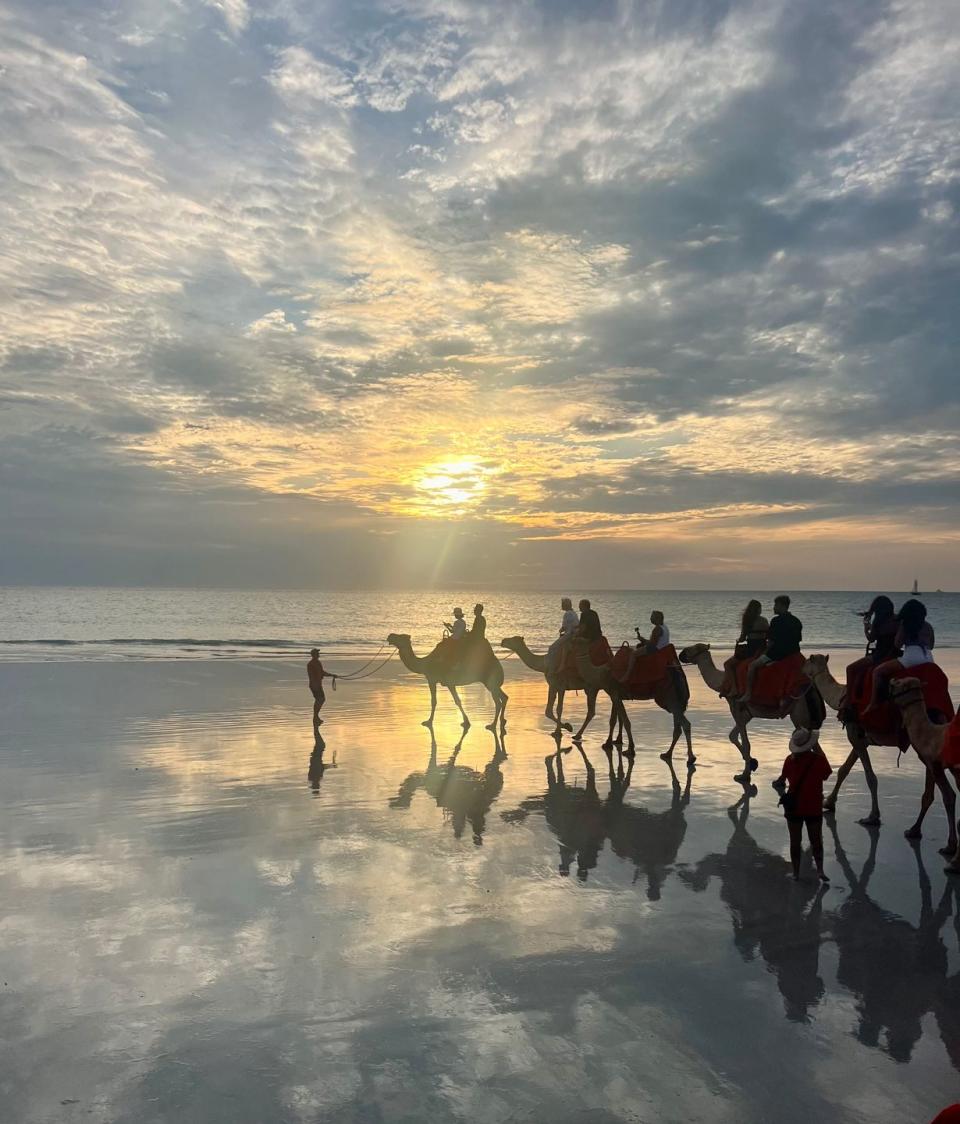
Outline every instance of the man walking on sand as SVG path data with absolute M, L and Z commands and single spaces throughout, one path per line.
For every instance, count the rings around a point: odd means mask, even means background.
M 313 717 L 313 722 L 315 729 L 323 720 L 320 716 L 320 711 L 324 704 L 326 698 L 323 688 L 323 679 L 329 677 L 335 682 L 337 677 L 335 674 L 325 672 L 319 657 L 319 649 L 313 648 L 310 653 L 311 658 L 307 665 L 308 681 L 314 700 Z

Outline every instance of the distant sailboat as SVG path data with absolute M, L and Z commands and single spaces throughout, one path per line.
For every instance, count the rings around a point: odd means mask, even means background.
M 920 592 L 918 584 L 918 579 L 915 578 L 913 584 L 911 592 L 912 596 L 919 596 Z

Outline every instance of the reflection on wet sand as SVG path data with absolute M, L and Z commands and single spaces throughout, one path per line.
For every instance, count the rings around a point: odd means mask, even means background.
M 265 687 L 262 667 L 206 668 L 192 680 L 181 667 L 20 671 L 0 728 L 0 887 L 6 908 L 2 949 L 7 1061 L 3 1121 L 59 1122 L 67 1098 L 77 1119 L 135 1124 L 343 1120 L 653 1120 L 733 1124 L 929 1120 L 955 1093 L 960 1060 L 960 884 L 944 878 L 931 841 L 911 850 L 895 828 L 869 836 L 842 807 L 833 838 L 827 833 L 828 890 L 790 878 L 783 820 L 769 786 L 731 788 L 725 720 L 716 701 L 694 691 L 699 738 L 697 772 L 680 776 L 650 748 L 604 754 L 598 735 L 577 747 L 550 741 L 542 729 L 542 681 L 512 680 L 510 748 L 478 726 L 464 736 L 452 706 L 438 714 L 435 740 L 420 726 L 422 693 L 408 681 L 342 689 L 326 706 L 322 737 L 308 739 L 300 671 Z M 919 770 L 885 771 L 891 809 L 910 809 Z M 756 738 L 764 767 L 784 758 L 779 736 Z M 640 715 L 641 745 L 655 746 L 660 728 Z M 480 686 L 464 692 L 468 708 L 484 703 Z M 62 705 L 48 706 L 52 682 Z
M 916 926 L 877 905 L 866 892 L 875 870 L 879 831 L 871 830 L 869 854 L 859 874 L 854 871 L 838 836 L 835 822 L 829 821 L 836 857 L 851 891 L 841 906 L 828 919 L 829 930 L 839 950 L 838 981 L 856 996 L 857 1024 L 853 1031 L 862 1044 L 882 1050 L 898 1062 L 908 1062 L 922 1035 L 922 1018 L 928 1013 L 934 1013 L 943 1042 L 955 1066 L 960 1062 L 960 1007 L 956 1005 L 957 975 L 948 983 L 948 955 L 941 933 L 952 914 L 960 926 L 956 882 L 947 879 L 937 906 L 933 906 L 932 889 L 919 846 L 914 846 L 921 901 L 920 914 Z
M 744 782 L 741 798 L 727 811 L 733 828 L 724 854 L 710 854 L 680 874 L 682 880 L 695 891 L 704 891 L 714 877 L 720 880 L 720 897 L 728 909 L 733 926 L 735 945 L 745 961 L 753 961 L 758 951 L 776 977 L 788 1020 L 805 1022 L 824 994 L 824 986 L 818 972 L 822 902 L 828 888 L 821 883 L 817 889 L 811 881 L 793 882 L 787 860 L 759 846 L 747 830 L 751 799 L 758 793 L 756 787 Z
M 635 868 L 634 882 L 644 873 L 647 880 L 647 895 L 650 900 L 659 900 L 663 883 L 676 858 L 686 830 L 684 811 L 689 802 L 692 771 L 687 772 L 686 786 L 682 788 L 671 761 L 667 763 L 672 783 L 672 802 L 664 812 L 656 813 L 624 803 L 632 781 L 635 757 L 621 753 L 612 749 L 606 751 L 609 787 L 606 798 L 601 798 L 597 786 L 596 771 L 581 744 L 575 742 L 573 747 L 559 748 L 545 758 L 547 789 L 543 794 L 525 799 L 516 809 L 502 813 L 502 819 L 509 823 L 523 822 L 531 813 L 540 813 L 558 841 L 560 854 L 559 873 L 567 877 L 575 860 L 578 880 L 585 882 L 594 868 L 608 838 L 614 854 L 633 863 Z M 569 784 L 565 778 L 563 758 L 574 750 L 579 754 L 586 772 L 584 785 Z M 614 751 L 617 755 L 617 764 L 614 768 Z
M 444 812 L 444 818 L 451 821 L 455 838 L 460 839 L 467 823 L 471 825 L 473 842 L 478 846 L 482 845 L 487 813 L 501 791 L 504 781 L 501 765 L 507 758 L 505 743 L 506 733 L 501 734 L 497 729 L 489 730 L 493 741 L 493 754 L 481 772 L 456 763 L 469 731 L 465 729 L 445 763 L 438 764 L 438 745 L 433 729 L 429 727 L 430 751 L 426 769 L 409 774 L 400 785 L 397 795 L 390 800 L 390 807 L 397 809 L 408 809 L 416 792 L 423 789 Z
M 314 747 L 309 760 L 308 773 L 308 781 L 313 792 L 319 794 L 321 781 L 327 769 L 337 768 L 336 751 L 332 752 L 329 760 L 325 759 L 326 749 L 326 743 L 322 736 L 317 731 L 314 741 Z

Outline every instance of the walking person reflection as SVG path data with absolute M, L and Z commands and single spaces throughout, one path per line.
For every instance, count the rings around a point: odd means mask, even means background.
M 337 768 L 336 751 L 333 752 L 331 761 L 327 762 L 324 759 L 326 744 L 323 738 L 317 734 L 313 750 L 310 757 L 308 768 L 308 781 L 314 794 L 319 795 L 320 785 L 327 768 Z

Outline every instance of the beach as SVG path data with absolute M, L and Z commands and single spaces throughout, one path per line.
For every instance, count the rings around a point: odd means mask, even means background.
M 2 969 L 5 1118 L 39 1124 L 58 1122 L 468 1121 L 925 1121 L 957 1097 L 960 1056 L 960 880 L 943 875 L 944 813 L 936 804 L 919 845 L 903 840 L 923 787 L 918 761 L 876 750 L 884 826 L 873 832 L 855 823 L 868 806 L 861 770 L 855 768 L 825 835 L 829 888 L 789 878 L 786 831 L 771 787 L 785 755 L 787 723 L 755 723 L 756 794 L 733 780 L 741 760 L 727 740 L 728 712 L 688 668 L 697 768 L 689 775 L 679 748 L 673 773 L 658 755 L 669 743 L 671 719 L 648 703 L 633 703 L 636 762 L 604 754 L 605 707 L 578 750 L 564 737 L 560 757 L 543 714 L 544 684 L 513 659 L 505 661 L 508 727 L 503 743 L 484 727 L 493 711 L 481 688 L 462 691 L 473 725 L 463 738 L 454 706 L 441 695 L 433 741 L 421 722 L 430 708 L 426 685 L 391 662 L 376 677 L 328 689 L 320 749 L 314 741 L 302 660 L 210 660 L 5 663 L 0 672 L 5 725 L 0 735 L 0 875 L 5 905 Z M 844 734 L 830 715 L 822 745 L 835 768 L 847 752 Z M 940 660 L 956 683 L 960 660 L 947 650 Z M 583 714 L 583 696 L 572 697 L 571 718 Z

